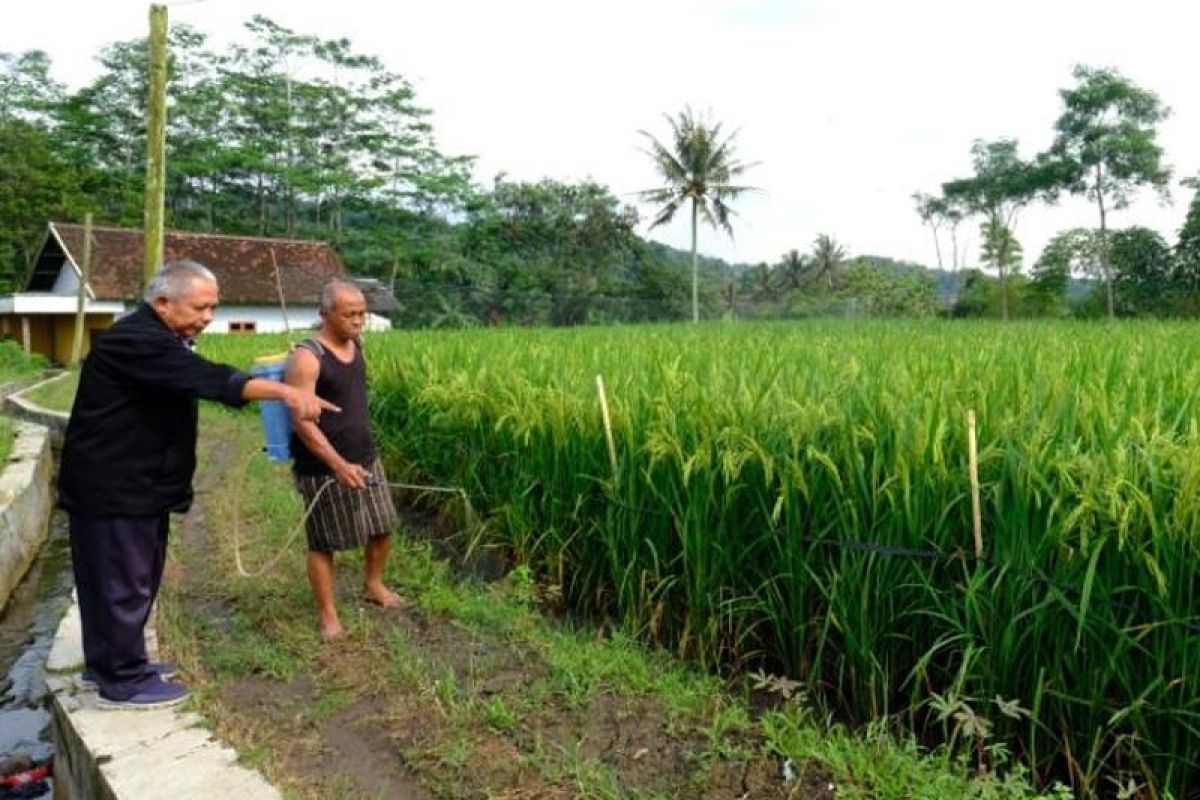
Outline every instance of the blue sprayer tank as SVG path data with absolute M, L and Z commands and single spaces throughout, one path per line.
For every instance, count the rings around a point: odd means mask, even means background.
M 284 402 L 276 400 L 264 400 L 259 402 L 265 442 L 264 451 L 270 460 L 284 462 L 291 459 L 289 442 L 292 430 L 291 413 Z M 251 368 L 251 376 L 258 378 L 279 381 L 284 379 L 287 355 L 284 353 L 256 358 Z

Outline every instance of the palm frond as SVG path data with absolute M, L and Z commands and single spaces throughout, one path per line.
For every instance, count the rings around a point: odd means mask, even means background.
M 684 198 L 677 198 L 666 203 L 656 214 L 649 226 L 651 229 L 670 222 L 682 204 Z
M 696 203 L 698 216 L 715 229 L 722 229 L 732 237 L 731 217 L 735 214 L 727 203 L 757 188 L 732 182 L 758 163 L 739 162 L 735 152 L 738 129 L 727 134 L 722 123 L 703 119 L 689 107 L 675 114 L 664 114 L 671 136 L 661 140 L 645 130 L 637 132 L 646 139 L 647 145 L 643 151 L 649 156 L 663 182 L 662 186 L 636 193 L 643 201 L 664 205 L 656 214 L 650 226 L 655 227 L 671 220 L 683 202 L 690 200 Z

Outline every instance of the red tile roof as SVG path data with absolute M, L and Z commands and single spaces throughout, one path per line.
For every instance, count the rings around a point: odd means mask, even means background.
M 287 303 L 316 305 L 322 287 L 329 279 L 345 276 L 345 266 L 329 244 L 325 242 L 236 236 L 167 230 L 164 237 L 164 261 L 190 259 L 207 266 L 218 277 L 222 303 L 252 305 L 278 303 L 278 297 L 271 257 L 273 249 Z M 135 300 L 142 295 L 144 238 L 142 230 L 94 226 L 91 274 L 89 283 L 97 300 Z M 77 265 L 82 259 L 83 225 L 52 223 L 52 227 Z

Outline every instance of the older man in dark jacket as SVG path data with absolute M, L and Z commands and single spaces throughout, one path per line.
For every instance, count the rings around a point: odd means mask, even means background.
M 182 702 L 189 694 L 184 684 L 165 680 L 174 670 L 147 659 L 143 630 L 159 587 L 164 564 L 170 512 L 185 512 L 191 506 L 199 399 L 215 400 L 234 407 L 262 398 L 282 400 L 302 419 L 318 419 L 323 408 L 338 410 L 311 393 L 273 381 L 253 378 L 229 366 L 211 363 L 192 351 L 192 339 L 210 323 L 219 298 L 216 279 L 206 267 L 187 261 L 167 264 L 148 286 L 143 304 L 101 336 L 85 361 L 64 442 L 59 477 L 59 505 L 69 513 L 71 546 L 83 632 L 87 679 L 97 683 L 101 708 L 161 708 Z

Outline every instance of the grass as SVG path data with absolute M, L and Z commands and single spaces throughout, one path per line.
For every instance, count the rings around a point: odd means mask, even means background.
M 44 382 L 23 394 L 24 398 L 31 402 L 46 409 L 67 413 L 71 411 L 78 384 L 79 373 L 74 371 Z
M 819 780 L 838 780 L 840 797 L 919 797 L 918 781 L 935 781 L 949 797 L 1026 798 L 1038 796 L 1023 781 L 971 776 L 972 770 L 943 752 L 923 753 L 904 735 L 882 732 L 864 741 L 822 722 L 799 694 L 764 716 L 751 708 L 752 690 L 742 682 L 727 684 L 625 635 L 608 635 L 543 617 L 538 608 L 555 593 L 523 568 L 492 585 L 456 578 L 452 565 L 435 557 L 430 543 L 401 536 L 397 541 L 387 576 L 413 606 L 400 616 L 365 611 L 350 604 L 361 563 L 355 556 L 339 560 L 341 611 L 351 633 L 344 645 L 329 649 L 318 642 L 300 544 L 288 546 L 274 568 L 252 579 L 239 577 L 232 563 L 237 542 L 251 572 L 283 549 L 301 509 L 284 471 L 253 456 L 259 435 L 254 415 L 205 409 L 198 496 L 204 516 L 181 526 L 173 548 L 159 624 L 160 636 L 193 685 L 199 706 L 216 730 L 292 797 L 396 796 L 400 790 L 377 781 L 413 779 L 435 797 L 560 797 L 663 798 L 741 795 L 747 775 L 767 798 L 785 790 L 779 763 L 788 756 L 804 769 L 794 797 L 818 797 Z M 369 773 L 352 768 L 351 742 L 374 742 Z M 891 770 L 868 768 L 883 748 L 893 755 Z M 842 750 L 819 748 L 832 735 Z
M 33 355 L 25 353 L 21 346 L 14 340 L 0 340 L 0 385 L 26 380 L 33 377 L 49 368 L 50 364 L 47 359 L 39 355 Z
M 15 432 L 13 422 L 9 417 L 0 417 L 0 464 L 7 462 L 11 453 L 15 437 Z

